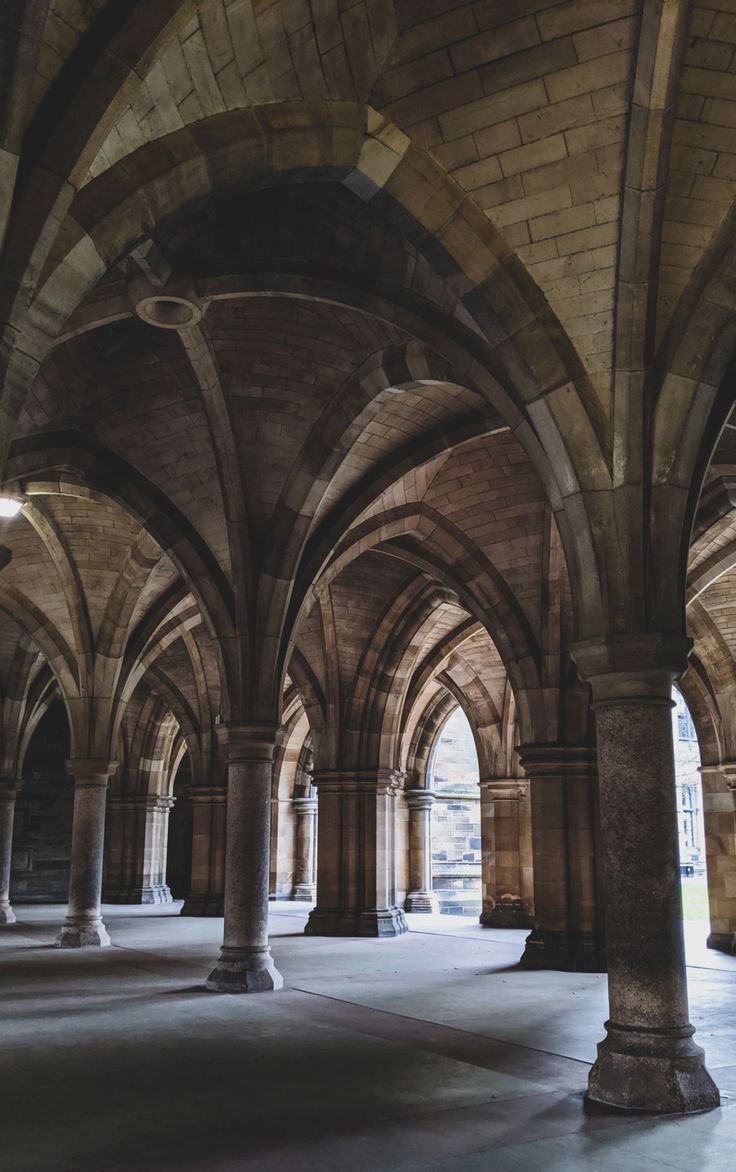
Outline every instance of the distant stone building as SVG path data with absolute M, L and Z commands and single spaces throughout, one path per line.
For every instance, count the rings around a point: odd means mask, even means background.
M 430 765 L 430 787 L 436 798 L 432 813 L 432 871 L 433 889 L 438 896 L 441 913 L 478 916 L 481 906 L 481 829 L 479 776 L 477 755 L 469 722 L 461 709 L 457 708 L 447 721 L 437 741 Z
M 677 810 L 681 870 L 684 876 L 691 873 L 702 874 L 705 868 L 705 831 L 703 813 L 702 785 L 700 775 L 701 758 L 696 732 L 690 712 L 681 693 L 677 689 L 673 689 L 674 706 L 673 711 L 673 736 L 676 776 Z

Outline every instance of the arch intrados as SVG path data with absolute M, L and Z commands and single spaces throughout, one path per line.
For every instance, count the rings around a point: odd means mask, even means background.
M 94 448 L 90 438 L 79 433 L 49 433 L 13 442 L 6 474 L 6 484 L 19 484 L 23 491 L 84 497 L 103 503 L 111 501 L 131 516 L 150 536 L 171 560 L 188 584 L 211 634 L 215 638 L 231 635 L 233 631 L 233 608 L 232 591 L 221 569 L 206 544 L 178 508 L 159 490 L 122 458 L 107 450 Z
M 518 676 L 523 664 L 526 673 L 533 672 L 534 686 L 538 686 L 539 656 L 537 644 L 530 627 L 498 573 L 479 551 L 467 549 L 458 531 L 439 514 L 428 515 L 427 509 L 409 507 L 396 509 L 368 521 L 348 534 L 318 579 L 319 587 L 329 585 L 350 563 L 369 550 L 376 549 L 407 561 L 433 578 L 439 586 L 447 586 L 458 594 L 462 606 L 487 629 L 510 677 Z M 496 597 L 480 601 L 453 568 L 459 562 L 470 563 L 475 572 L 474 577 L 486 574 Z M 429 549 L 439 555 L 438 565 L 395 543 L 398 537 L 421 534 Z M 509 627 L 513 626 L 513 643 L 498 613 L 499 603 L 508 608 Z M 446 549 L 432 540 L 437 533 L 448 539 Z M 316 597 L 313 590 L 308 596 L 307 614 L 314 603 Z
M 439 681 L 435 681 L 437 690 L 424 702 L 424 707 L 417 713 L 411 711 L 406 722 L 400 755 L 401 764 L 410 778 L 418 780 L 417 774 L 422 774 L 423 784 L 426 784 L 426 772 L 437 729 L 441 728 L 457 706 L 456 700 Z M 405 744 L 408 728 L 412 729 L 411 735 Z
M 381 463 L 347 493 L 343 502 L 321 522 L 312 535 L 306 534 L 298 551 L 301 561 L 296 580 L 290 592 L 289 609 L 283 620 L 285 629 L 291 633 L 295 629 L 305 604 L 307 613 L 311 609 L 310 592 L 314 584 L 319 580 L 335 549 L 344 539 L 351 526 L 377 497 L 399 482 L 405 475 L 443 457 L 449 458 L 453 452 L 463 445 L 508 429 L 503 425 L 497 427 L 498 417 L 479 414 L 461 418 L 455 427 L 446 426 L 422 437 L 419 443 L 413 442 Z
M 430 777 L 434 768 L 434 762 L 442 731 L 457 709 L 461 709 L 469 724 L 473 738 L 478 764 L 479 778 L 489 771 L 490 767 L 482 737 L 474 719 L 472 707 L 465 695 L 452 683 L 442 681 L 455 702 L 452 708 L 447 714 L 443 722 L 435 729 L 427 761 L 427 773 Z
M 688 665 L 688 669 L 676 684 L 683 697 L 692 717 L 697 736 L 702 765 L 717 765 L 724 757 L 723 735 L 717 701 L 713 694 L 703 667 L 697 657 L 691 655 Z
M 490 635 L 485 627 L 475 619 L 471 618 L 448 633 L 432 650 L 419 665 L 412 679 L 408 702 L 413 704 L 433 678 L 443 671 L 445 665 L 455 651 L 461 651 L 462 646 L 482 630 L 490 644 L 496 649 Z
M 69 211 L 69 230 L 58 237 L 74 242 L 49 264 L 36 298 L 48 309 L 64 268 L 66 289 L 77 289 L 77 304 L 91 284 L 144 240 L 160 224 L 215 191 L 232 190 L 231 175 L 238 173 L 242 187 L 341 179 L 357 197 L 369 202 L 380 190 L 380 209 L 416 243 L 431 243 L 435 256 L 441 255 L 443 272 L 453 273 L 469 320 L 476 319 L 476 336 L 485 336 L 484 368 L 498 371 L 512 407 L 514 393 L 537 403 L 544 389 L 532 372 L 543 370 L 551 389 L 563 385 L 574 391 L 587 426 L 602 433 L 599 408 L 576 350 L 522 264 L 512 257 L 488 219 L 444 171 L 381 115 L 356 103 L 318 103 L 304 101 L 275 103 L 212 116 L 141 147 L 77 193 Z M 463 231 L 454 238 L 447 225 L 436 235 L 421 223 L 428 173 L 446 194 L 453 210 L 449 220 L 462 222 Z M 608 477 L 601 448 L 595 444 L 578 470 L 585 480 L 598 461 L 598 476 Z M 525 328 L 515 328 L 513 339 L 502 322 L 510 304 L 526 306 Z M 548 360 L 547 364 L 521 352 L 532 333 L 537 352 L 541 341 Z M 555 455 L 569 462 L 571 457 L 562 443 Z M 405 178 L 400 187 L 391 181 L 396 170 Z M 319 142 L 324 158 L 315 157 L 314 143 Z M 407 171 L 418 178 L 413 185 Z M 549 414 L 547 426 L 556 426 Z
M 388 743 L 392 746 L 390 757 L 399 743 L 403 713 L 417 659 L 421 654 L 438 610 L 448 603 L 448 599 L 440 597 L 434 584 L 420 579 L 410 581 L 388 605 L 362 657 L 355 679 L 366 676 L 366 686 L 359 696 L 353 691 L 348 706 L 348 719 L 352 727 L 361 728 L 361 735 L 379 734 L 381 743 L 381 756 L 385 759 Z M 381 686 L 386 677 L 392 680 L 390 691 L 386 692 Z M 382 760 L 382 764 L 390 768 L 395 762 Z
M 65 639 L 55 626 L 29 599 L 25 598 L 11 586 L 0 584 L 0 610 L 4 611 L 24 632 L 40 650 L 56 679 L 62 698 L 66 701 L 68 696 L 77 697 L 79 691 L 74 658 Z

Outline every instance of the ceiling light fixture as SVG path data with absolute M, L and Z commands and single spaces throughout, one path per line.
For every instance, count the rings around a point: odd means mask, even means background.
M 10 496 L 0 496 L 0 518 L 6 518 L 11 519 L 17 516 L 23 507 L 25 502 L 21 499 Z

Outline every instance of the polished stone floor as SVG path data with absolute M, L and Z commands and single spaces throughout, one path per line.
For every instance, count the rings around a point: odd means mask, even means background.
M 604 976 L 522 972 L 515 967 L 524 933 L 488 931 L 444 917 L 409 916 L 413 932 L 395 940 L 340 940 L 303 937 L 306 906 L 276 903 L 272 908 L 273 953 L 289 987 L 279 994 L 244 997 L 208 994 L 202 987 L 222 933 L 221 920 L 180 919 L 174 909 L 106 908 L 105 915 L 115 946 L 102 951 L 60 952 L 50 947 L 65 909 L 19 907 L 17 925 L 0 930 L 1 1031 L 0 1166 L 3 1172 L 60 1172 L 75 1169 L 105 1172 L 338 1172 L 434 1170 L 438 1172 L 556 1172 L 678 1169 L 732 1172 L 736 1159 L 736 960 L 706 952 L 700 926 L 690 932 L 691 1014 L 723 1098 L 723 1109 L 703 1116 L 654 1119 L 583 1113 L 582 1092 L 606 1012 Z

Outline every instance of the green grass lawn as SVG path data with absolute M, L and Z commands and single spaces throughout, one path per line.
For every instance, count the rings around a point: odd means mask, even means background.
M 706 877 L 703 876 L 691 879 L 684 879 L 681 884 L 682 902 L 682 912 L 684 920 L 701 921 L 709 921 L 709 909 Z

